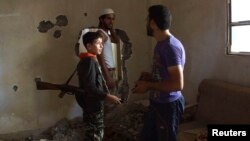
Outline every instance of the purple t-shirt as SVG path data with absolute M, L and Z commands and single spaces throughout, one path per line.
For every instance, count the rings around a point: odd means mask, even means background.
M 185 51 L 183 46 L 181 42 L 172 35 L 170 37 L 165 40 L 159 42 L 158 41 L 154 50 L 154 58 L 153 62 L 152 79 L 153 82 L 158 82 L 166 80 L 170 79 L 169 78 L 168 67 L 180 65 L 184 68 L 185 60 Z M 181 91 L 175 91 L 166 93 L 157 91 L 153 89 L 150 93 L 150 99 L 153 101 L 160 103 L 167 103 L 172 102 L 179 98 L 182 94 L 181 95 Z

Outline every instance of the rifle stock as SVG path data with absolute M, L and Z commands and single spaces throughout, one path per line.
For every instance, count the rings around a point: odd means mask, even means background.
M 49 83 L 47 82 L 37 81 L 36 84 L 37 90 L 61 90 L 62 85 L 58 84 Z
M 57 84 L 46 82 L 44 82 L 40 80 L 35 82 L 37 83 L 36 84 L 37 90 L 61 90 L 63 94 L 64 93 L 65 95 L 65 93 L 70 94 L 67 92 L 73 93 L 71 94 L 80 93 L 84 93 L 84 90 L 79 88 L 79 87 L 74 86 L 70 85 L 62 84 Z M 61 98 L 63 97 L 60 97 L 60 94 L 59 97 Z

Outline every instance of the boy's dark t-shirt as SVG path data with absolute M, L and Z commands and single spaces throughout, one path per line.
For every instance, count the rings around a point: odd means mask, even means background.
M 82 58 L 78 65 L 77 64 L 77 68 L 79 83 L 79 87 L 82 89 L 84 89 L 84 93 L 78 94 L 75 95 L 78 103 L 83 109 L 85 113 L 94 113 L 100 111 L 103 107 L 103 101 L 107 94 L 107 92 L 104 88 L 103 85 L 104 85 L 102 76 L 101 72 L 99 68 L 99 65 L 96 60 L 92 57 L 87 56 L 87 57 Z

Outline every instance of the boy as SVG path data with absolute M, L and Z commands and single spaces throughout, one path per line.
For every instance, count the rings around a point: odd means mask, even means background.
M 120 99 L 115 96 L 110 94 L 107 88 L 106 84 L 104 80 L 97 60 L 96 55 L 101 55 L 103 47 L 102 40 L 102 35 L 98 32 L 89 32 L 85 34 L 82 38 L 83 39 L 83 43 L 87 50 L 87 52 L 80 55 L 81 60 L 78 65 L 77 68 L 78 75 L 80 88 L 84 89 L 84 93 L 75 95 L 78 103 L 82 108 L 84 113 L 83 118 L 85 125 L 85 141 L 100 141 L 103 139 L 104 131 L 103 116 L 104 118 L 103 109 L 103 101 L 106 100 L 112 103 L 116 104 L 120 104 Z

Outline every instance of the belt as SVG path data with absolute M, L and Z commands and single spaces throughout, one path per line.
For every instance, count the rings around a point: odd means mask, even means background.
M 115 71 L 115 68 L 108 68 L 108 71 Z

